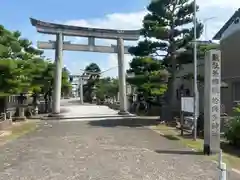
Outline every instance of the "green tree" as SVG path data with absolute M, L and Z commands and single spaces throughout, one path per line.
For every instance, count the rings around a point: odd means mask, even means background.
M 1 76 L 1 82 L 4 83 L 4 87 L 1 85 L 0 91 L 3 96 L 11 94 L 17 94 L 15 93 L 25 92 L 32 89 L 32 84 L 33 78 L 38 75 L 36 73 L 44 68 L 37 69 L 42 66 L 42 60 L 40 57 L 43 52 L 33 47 L 31 42 L 26 39 L 21 38 L 21 33 L 18 31 L 11 32 L 0 25 L 0 52 L 1 68 L 0 72 Z
M 20 78 L 16 78 L 19 77 L 19 72 L 17 64 L 14 60 L 10 59 L 0 59 L 0 96 L 7 96 L 13 94 L 20 93 L 21 82 Z
M 85 75 L 89 77 L 87 80 L 87 82 L 83 87 L 84 91 L 84 95 L 85 101 L 90 102 L 92 101 L 92 97 L 94 90 L 95 87 L 100 77 L 101 70 L 99 66 L 95 63 L 92 63 L 90 64 L 86 67 L 83 75 Z
M 179 51 L 186 48 L 193 40 L 194 35 L 193 20 L 194 5 L 193 0 L 154 0 L 156 1 L 151 1 L 147 8 L 149 12 L 144 18 L 143 23 L 143 27 L 140 34 L 144 36 L 144 41 L 139 42 L 138 46 L 130 49 L 130 53 L 138 57 L 144 57 L 149 56 L 162 59 L 164 65 L 167 70 L 170 74 L 170 78 L 168 80 L 166 98 L 167 102 L 169 106 L 173 106 L 174 100 L 174 86 L 173 82 L 176 77 L 176 73 L 182 63 L 185 63 L 182 58 L 178 55 Z M 203 27 L 201 23 L 197 22 L 197 37 L 200 37 Z
M 72 90 L 72 85 L 70 81 L 70 74 L 69 70 L 65 67 L 63 68 L 62 77 L 62 95 L 65 96 L 69 96 Z
M 98 84 L 97 82 L 96 87 L 95 94 L 96 92 L 96 97 L 101 100 L 105 99 L 106 96 L 113 98 L 115 96 L 117 96 L 118 90 L 118 79 L 115 79 L 113 78 L 108 77 L 106 78 L 99 79 Z
M 154 59 L 150 57 L 136 57 L 135 59 L 134 57 L 130 63 L 130 69 L 126 72 L 130 73 L 134 73 L 134 77 L 131 77 L 127 78 L 128 83 L 137 87 L 137 91 L 139 91 L 144 92 L 146 96 L 158 96 L 163 94 L 166 90 L 166 79 L 168 76 L 168 74 L 165 70 L 160 60 Z
M 54 82 L 54 75 L 55 67 L 54 63 L 53 63 L 49 61 L 45 61 L 46 65 L 44 71 L 43 70 L 41 74 L 39 74 L 38 78 L 34 79 L 36 80 L 36 84 L 41 88 L 41 93 L 45 94 L 53 90 Z M 62 70 L 62 95 L 68 95 L 70 92 L 72 88 L 72 86 L 70 80 L 70 74 L 67 68 L 65 66 Z
M 21 37 L 21 33 L 18 31 L 11 32 L 0 25 L 0 75 L 1 73 L 0 82 L 0 95 L 4 96 L 12 94 L 16 94 L 24 92 L 34 92 L 36 93 L 49 91 L 53 87 L 54 64 L 50 61 L 45 59 L 42 55 L 44 52 L 33 47 L 32 43 L 27 39 Z M 71 86 L 69 82 L 69 72 L 63 68 L 63 74 L 62 79 L 63 91 L 65 92 L 70 90 Z

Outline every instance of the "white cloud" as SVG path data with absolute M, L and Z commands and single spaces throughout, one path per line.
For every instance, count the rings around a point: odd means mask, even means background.
M 108 14 L 101 18 L 85 19 L 80 19 L 70 20 L 64 23 L 69 25 L 89 27 L 96 28 L 112 29 L 133 30 L 138 29 L 142 27 L 142 20 L 144 16 L 147 12 L 146 10 L 142 11 L 127 13 L 118 13 Z M 197 3 L 200 7 L 200 11 L 198 14 L 200 20 L 204 20 L 208 17 L 217 16 L 217 18 L 208 22 L 207 37 L 210 38 L 215 34 L 232 14 L 236 8 L 240 6 L 240 0 L 228 0 L 197 0 Z M 107 58 L 108 64 L 100 69 L 105 70 L 112 67 L 117 66 L 117 54 L 109 54 Z M 97 40 L 97 43 L 108 45 L 116 43 L 116 41 L 108 40 Z M 105 73 L 105 76 L 109 75 L 113 76 L 117 76 L 117 68 L 109 71 Z M 125 55 L 126 67 L 127 69 L 129 66 L 129 61 L 133 58 L 129 55 Z M 86 39 L 82 38 L 77 38 L 74 42 L 86 43 Z M 216 13 L 219 9 L 224 12 L 224 18 L 221 12 Z M 125 42 L 125 44 L 129 44 L 129 42 Z M 137 42 L 133 42 L 132 45 Z M 206 34 L 204 33 L 203 37 Z
M 128 30 L 133 30 L 141 28 L 141 22 L 143 18 L 146 13 L 146 11 L 138 11 L 140 12 L 124 13 L 118 13 L 108 14 L 103 18 L 88 19 L 72 20 L 66 22 L 65 24 L 79 26 L 83 26 L 95 28 L 115 29 Z
M 140 29 L 142 25 L 142 20 L 144 16 L 147 12 L 145 11 L 138 11 L 140 12 L 125 13 L 121 13 L 107 14 L 104 18 L 87 19 L 71 20 L 64 23 L 70 25 L 79 26 L 97 28 L 112 29 L 129 30 L 133 30 Z M 106 65 L 103 67 L 101 67 L 102 71 L 106 70 L 110 68 L 115 67 L 118 65 L 117 59 L 117 55 L 115 54 L 109 54 L 108 56 Z M 112 40 L 101 40 L 97 39 L 95 44 L 107 45 L 116 44 L 116 41 Z M 104 73 L 104 76 L 117 76 L 118 68 L 114 68 Z M 129 63 L 132 58 L 130 55 L 125 55 L 125 68 L 128 69 L 129 67 Z M 86 39 L 81 38 L 77 38 L 75 42 L 82 43 L 86 43 Z M 136 42 L 131 42 L 127 41 L 126 40 L 125 45 L 135 45 L 138 43 Z
M 147 12 L 145 11 L 138 11 L 140 12 L 122 13 L 118 13 L 108 14 L 104 17 L 102 18 L 84 19 L 74 20 L 70 20 L 64 23 L 65 24 L 70 25 L 87 27 L 98 28 L 110 29 L 129 30 L 133 30 L 140 29 L 141 27 L 141 23 L 144 16 Z M 102 39 L 100 40 L 96 40 L 96 44 L 107 45 L 116 44 L 116 41 L 112 40 Z M 86 43 L 86 40 L 83 39 L 78 37 L 74 42 L 77 42 Z M 127 44 L 129 44 L 128 41 Z
M 65 24 L 77 26 L 93 27 L 98 28 L 121 29 L 125 30 L 128 29 L 137 29 L 141 28 L 142 24 L 142 20 L 148 11 L 144 10 L 142 11 L 127 13 L 118 13 L 108 14 L 101 18 L 86 19 L 72 20 L 65 22 Z M 210 17 L 216 17 L 216 18 L 207 22 L 208 27 L 207 29 L 207 33 L 203 33 L 208 35 L 206 37 L 210 38 L 217 32 L 226 21 L 226 15 L 228 19 L 236 9 L 236 7 L 240 7 L 240 0 L 231 0 L 231 3 L 229 3 L 229 0 L 197 0 L 197 3 L 200 7 L 200 11 L 198 14 L 198 18 L 203 21 Z M 101 44 L 107 45 L 116 44 L 116 41 L 110 40 L 97 40 L 97 43 L 103 45 Z M 222 17 L 222 12 L 217 13 L 219 10 L 224 11 L 225 17 Z M 84 42 L 80 37 L 76 40 L 79 42 Z M 214 7 L 216 9 L 213 11 Z M 125 43 L 128 44 L 128 42 Z
M 197 4 L 201 7 L 203 8 L 210 7 L 226 8 L 231 8 L 236 9 L 236 7 L 240 7 L 240 1 L 238 0 L 229 0 L 231 1 L 227 0 L 197 0 Z

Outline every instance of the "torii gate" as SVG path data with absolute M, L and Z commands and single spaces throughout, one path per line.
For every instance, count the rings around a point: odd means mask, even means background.
M 83 98 L 83 90 L 84 80 L 85 80 L 89 77 L 85 75 L 71 75 L 71 77 L 76 78 L 80 79 L 79 80 L 79 84 L 80 96 L 80 104 L 83 104 L 84 103 Z
M 52 115 L 60 115 L 61 84 L 62 74 L 62 54 L 63 50 L 76 51 L 84 51 L 106 53 L 118 53 L 118 69 L 119 83 L 120 105 L 120 110 L 119 114 L 125 115 L 128 114 L 127 107 L 126 84 L 125 70 L 124 59 L 124 54 L 128 54 L 128 47 L 124 45 L 124 40 L 135 41 L 139 39 L 140 34 L 140 30 L 120 30 L 106 29 L 92 28 L 72 26 L 65 25 L 46 22 L 30 18 L 31 24 L 36 27 L 38 33 L 57 35 L 56 36 L 56 41 L 42 42 L 38 42 L 38 48 L 43 49 L 55 49 L 55 62 L 56 68 L 54 77 L 55 79 L 54 83 L 53 104 L 52 111 L 53 109 Z M 72 44 L 69 42 L 64 42 L 64 36 L 69 36 L 88 37 L 88 45 L 78 44 Z M 99 46 L 95 45 L 95 38 L 110 39 L 117 40 L 117 46 Z

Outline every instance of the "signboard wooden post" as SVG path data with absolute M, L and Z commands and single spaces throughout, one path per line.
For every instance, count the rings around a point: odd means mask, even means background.
M 194 101 L 193 97 L 181 97 L 181 111 L 184 112 L 194 113 Z
M 204 154 L 207 154 L 218 153 L 220 149 L 220 117 L 221 101 L 220 97 L 221 97 L 220 91 L 221 85 L 221 52 L 218 50 L 211 50 L 206 54 L 205 63 L 205 81 L 204 102 Z
M 184 127 L 183 127 L 185 123 L 184 118 L 184 113 L 194 113 L 194 98 L 192 97 L 181 97 L 181 110 L 180 115 L 181 131 L 181 135 L 182 137 L 184 133 L 183 130 L 184 132 Z

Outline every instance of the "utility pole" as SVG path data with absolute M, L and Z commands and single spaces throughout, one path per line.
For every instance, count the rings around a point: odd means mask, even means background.
M 197 73 L 198 75 L 197 68 L 197 18 L 196 11 L 197 13 L 197 8 L 196 1 L 198 0 L 194 0 L 194 19 L 193 17 L 194 21 L 194 140 L 197 140 L 197 127 L 198 111 L 198 90 Z

